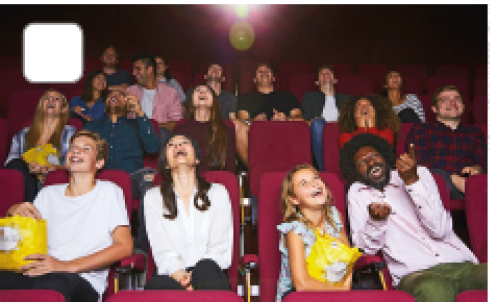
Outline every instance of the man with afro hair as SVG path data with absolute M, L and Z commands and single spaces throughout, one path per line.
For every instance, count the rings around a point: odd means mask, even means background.
M 353 244 L 363 249 L 365 253 L 375 255 L 379 250 L 385 259 L 395 287 L 411 294 L 418 301 L 454 301 L 457 295 L 462 291 L 487 288 L 487 264 L 480 264 L 472 252 L 455 234 L 452 228 L 452 218 L 443 206 L 436 182 L 427 168 L 417 165 L 414 145 L 410 146 L 408 151 L 395 160 L 394 152 L 391 146 L 384 138 L 371 134 L 359 134 L 346 143 L 340 152 L 340 162 L 341 172 L 350 185 L 347 196 L 350 227 Z

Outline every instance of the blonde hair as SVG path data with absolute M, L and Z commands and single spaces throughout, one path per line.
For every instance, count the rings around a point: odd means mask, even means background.
M 96 145 L 96 160 L 99 160 L 103 159 L 107 164 L 108 156 L 108 144 L 105 140 L 101 138 L 99 134 L 95 132 L 86 130 L 80 130 L 82 131 L 78 131 L 71 136 L 70 141 L 70 146 L 76 138 L 83 136 L 88 137 L 94 141 Z
M 35 147 L 44 130 L 44 120 L 45 118 L 43 110 L 43 101 L 47 95 L 51 92 L 55 92 L 59 94 L 63 102 L 62 107 L 68 106 L 68 102 L 65 96 L 60 92 L 54 89 L 50 88 L 42 95 L 37 106 L 34 116 L 33 122 L 30 128 L 27 132 L 25 136 L 26 148 L 28 150 Z M 47 142 L 51 144 L 57 149 L 58 153 L 61 151 L 61 138 L 62 132 L 69 119 L 69 111 L 65 110 L 60 116 L 58 124 L 55 129 L 55 130 Z
M 295 197 L 294 186 L 293 180 L 294 176 L 298 171 L 307 169 L 311 171 L 317 175 L 319 175 L 318 171 L 315 168 L 308 164 L 300 164 L 288 172 L 282 183 L 281 188 L 281 209 L 283 216 L 283 222 L 287 222 L 298 221 L 307 225 L 312 224 L 300 211 L 299 206 L 295 205 L 291 203 L 291 197 Z M 336 228 L 331 209 L 331 205 L 335 203 L 331 195 L 328 194 L 324 208 L 326 221 L 334 228 Z

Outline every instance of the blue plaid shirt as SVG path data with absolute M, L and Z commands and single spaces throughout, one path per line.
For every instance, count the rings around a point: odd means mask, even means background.
M 112 169 L 119 169 L 127 172 L 132 173 L 139 169 L 143 168 L 143 161 L 144 153 L 154 154 L 160 151 L 160 141 L 152 124 L 146 116 L 129 119 L 120 116 L 114 124 L 107 116 L 103 116 L 100 120 L 89 122 L 84 125 L 84 129 L 96 132 L 109 144 L 109 156 L 105 168 Z

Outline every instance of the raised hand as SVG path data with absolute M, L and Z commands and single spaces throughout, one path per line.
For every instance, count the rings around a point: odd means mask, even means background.
M 386 219 L 391 213 L 391 207 L 389 204 L 385 203 L 378 202 L 374 202 L 370 204 L 369 203 L 368 210 L 369 214 L 372 219 L 376 221 L 382 221 Z
M 396 161 L 395 166 L 399 173 L 400 177 L 406 185 L 410 185 L 418 181 L 419 177 L 417 173 L 417 164 L 414 146 L 413 144 L 410 144 L 408 152 L 401 154 L 399 158 Z
M 274 107 L 273 111 L 273 115 L 271 119 L 273 121 L 285 121 L 286 119 L 286 115 L 282 112 L 278 112 Z

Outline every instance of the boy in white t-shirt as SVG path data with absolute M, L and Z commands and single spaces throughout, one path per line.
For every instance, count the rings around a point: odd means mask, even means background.
M 7 214 L 46 219 L 48 228 L 48 251 L 46 255 L 36 254 L 27 256 L 26 260 L 38 260 L 21 267 L 21 273 L 8 271 L 0 271 L 0 289 L 48 289 L 58 291 L 64 296 L 66 301 L 99 301 L 107 286 L 107 278 L 110 265 L 132 254 L 133 246 L 122 188 L 109 181 L 95 180 L 96 172 L 102 168 L 107 158 L 108 150 L 107 143 L 94 132 L 80 130 L 71 137 L 69 150 L 66 156 L 66 168 L 70 174 L 69 183 L 49 186 L 42 189 L 33 203 L 26 202 L 14 205 L 8 210 Z

